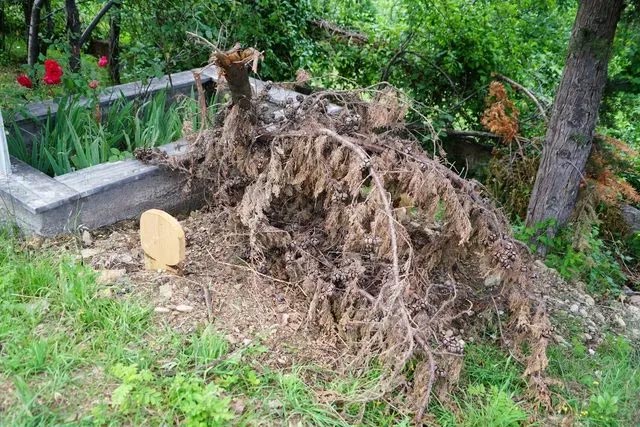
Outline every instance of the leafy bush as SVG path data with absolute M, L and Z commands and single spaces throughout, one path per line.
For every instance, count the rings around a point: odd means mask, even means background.
M 557 270 L 560 275 L 568 281 L 584 281 L 589 291 L 597 293 L 603 293 L 620 289 L 627 279 L 617 258 L 624 255 L 620 253 L 615 254 L 599 235 L 599 229 L 596 224 L 584 233 L 580 233 L 580 246 L 576 245 L 574 230 L 567 228 L 560 230 L 554 238 L 549 239 L 545 232 L 551 224 L 547 222 L 531 228 L 520 225 L 514 227 L 515 237 L 528 245 L 534 252 L 539 245 L 547 247 L 545 262 L 548 266 Z

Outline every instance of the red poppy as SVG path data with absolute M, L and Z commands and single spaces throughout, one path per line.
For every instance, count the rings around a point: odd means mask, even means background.
M 62 67 L 54 60 L 48 59 L 44 61 L 45 74 L 43 78 L 43 82 L 48 85 L 56 85 L 61 83 L 61 78 L 63 74 Z
M 88 84 L 89 88 L 96 90 L 99 85 L 99 84 L 98 80 L 91 80 Z
M 31 79 L 26 75 L 25 74 L 21 74 L 16 78 L 17 83 L 24 87 L 28 88 L 32 88 L 33 87 L 33 83 Z
M 107 66 L 108 62 L 108 60 L 106 56 L 101 56 L 98 61 L 98 66 L 102 68 Z

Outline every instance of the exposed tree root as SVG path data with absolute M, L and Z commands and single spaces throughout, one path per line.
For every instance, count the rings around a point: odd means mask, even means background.
M 524 373 L 537 399 L 547 406 L 550 402 L 544 376 L 549 325 L 543 304 L 528 294 L 527 287 L 536 277 L 531 273 L 529 252 L 511 238 L 506 219 L 481 192 L 477 183 L 465 180 L 423 152 L 416 141 L 407 138 L 402 120 L 407 106 L 392 88 L 346 93 L 321 92 L 287 101 L 280 113 L 264 102 L 266 93 L 253 97 L 249 110 L 236 103 L 227 110 L 224 125 L 193 135 L 191 157 L 177 160 L 159 159 L 160 163 L 185 171 L 191 178 L 208 182 L 219 203 L 236 207 L 239 221 L 250 233 L 246 259 L 260 273 L 285 281 L 301 283 L 309 304 L 308 323 L 338 334 L 350 349 L 345 356 L 345 368 L 356 374 L 375 364 L 383 371 L 378 383 L 351 400 L 370 401 L 402 389 L 410 398 L 402 404 L 420 421 L 425 416 L 433 390 L 442 399 L 459 378 L 465 342 L 483 330 L 488 319 L 493 319 L 497 305 L 509 313 L 509 320 L 500 326 L 505 343 L 524 363 Z M 327 114 L 328 100 L 339 103 L 342 109 L 336 116 Z M 248 110 L 257 112 L 253 119 L 243 112 Z M 144 152 L 146 160 L 159 158 Z M 532 352 L 523 354 L 523 344 Z

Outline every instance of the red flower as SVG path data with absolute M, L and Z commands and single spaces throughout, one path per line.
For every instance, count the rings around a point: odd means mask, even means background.
M 28 88 L 32 88 L 33 87 L 33 83 L 31 79 L 26 75 L 25 74 L 21 74 L 16 78 L 17 83 L 24 87 Z
M 61 83 L 61 76 L 63 75 L 63 71 L 59 63 L 54 60 L 48 59 L 44 61 L 45 74 L 43 78 L 43 82 L 48 85 L 56 85 Z
M 107 66 L 108 62 L 108 60 L 106 56 L 101 56 L 98 61 L 98 66 L 102 68 Z
M 99 84 L 98 80 L 91 80 L 88 84 L 89 88 L 96 90 L 97 88 Z

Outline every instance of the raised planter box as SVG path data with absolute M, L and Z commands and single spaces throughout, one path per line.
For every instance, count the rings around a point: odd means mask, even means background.
M 6 176 L 0 173 L 0 222 L 14 222 L 27 233 L 49 236 L 74 232 L 81 227 L 93 229 L 112 224 L 125 219 L 138 218 L 143 211 L 152 208 L 162 209 L 172 213 L 185 212 L 202 206 L 204 199 L 204 190 L 196 190 L 188 194 L 183 191 L 184 178 L 178 174 L 156 166 L 146 165 L 136 160 L 126 160 L 98 165 L 52 178 L 16 159 L 11 157 L 11 172 Z M 122 95 L 129 99 L 163 90 L 169 90 L 171 95 L 192 93 L 195 83 L 192 71 L 186 71 L 154 80 L 147 84 L 135 83 L 112 87 L 100 97 L 101 105 L 106 106 Z M 27 106 L 33 119 L 20 119 L 17 124 L 25 132 L 35 133 L 49 114 L 57 112 L 57 105 L 51 101 Z M 283 105 L 288 97 L 295 97 L 298 93 L 275 87 L 269 90 L 268 100 L 277 105 Z M 177 141 L 160 148 L 170 155 L 184 154 L 188 148 L 186 141 Z M 215 84 L 219 74 L 217 69 L 210 67 L 202 72 L 202 84 Z M 263 82 L 251 79 L 255 91 L 263 90 Z

